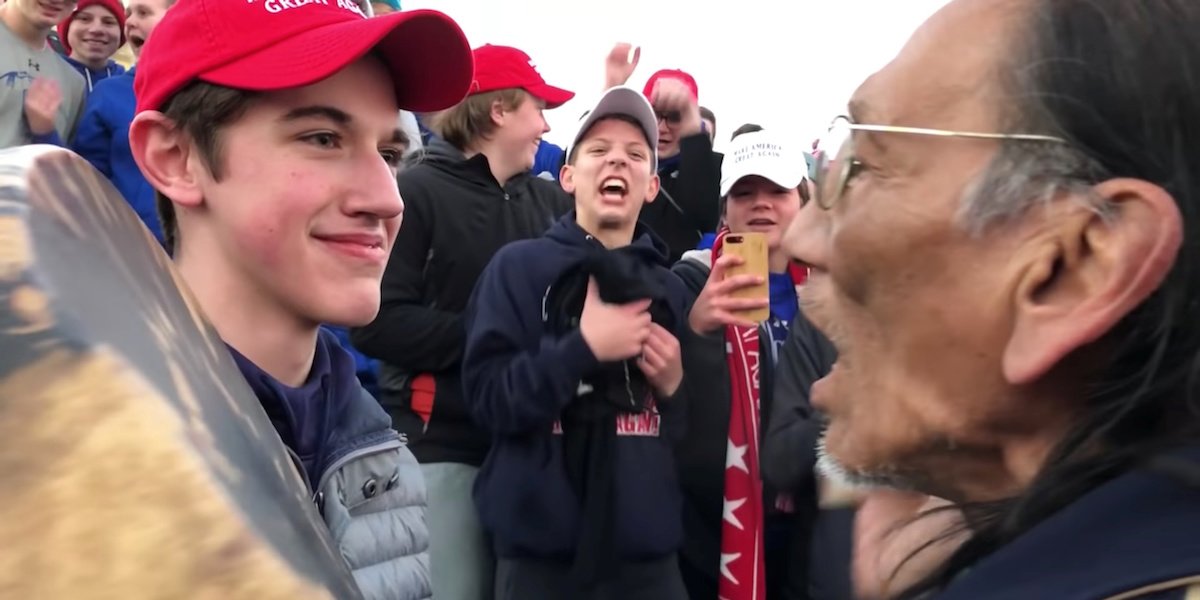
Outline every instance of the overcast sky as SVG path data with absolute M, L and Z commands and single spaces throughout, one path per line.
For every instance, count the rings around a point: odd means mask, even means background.
M 661 68 L 680 68 L 693 74 L 699 83 L 701 104 L 713 109 L 718 119 L 718 151 L 736 126 L 749 121 L 800 136 L 807 143 L 822 133 L 831 118 L 841 113 L 851 93 L 863 79 L 891 59 L 919 24 L 947 2 L 943 0 L 745 0 L 710 4 L 681 0 L 401 0 L 404 9 L 433 8 L 449 14 L 463 27 L 473 47 L 487 43 L 515 46 L 529 53 L 549 83 L 577 92 L 577 98 L 560 109 L 546 112 L 553 130 L 545 139 L 564 146 L 578 117 L 598 95 L 603 83 L 603 61 L 614 42 L 625 41 L 642 46 L 642 61 L 629 83 L 640 88 L 653 72 Z

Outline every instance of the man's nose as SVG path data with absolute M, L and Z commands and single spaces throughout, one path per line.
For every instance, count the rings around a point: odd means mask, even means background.
M 791 259 L 806 263 L 817 269 L 824 269 L 828 261 L 829 253 L 831 221 L 829 211 L 822 209 L 814 202 L 810 202 L 800 209 L 784 234 L 783 247 Z

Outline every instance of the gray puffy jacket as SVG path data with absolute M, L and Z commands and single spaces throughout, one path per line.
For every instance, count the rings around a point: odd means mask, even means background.
M 336 453 L 328 459 L 315 488 L 314 499 L 335 543 L 349 566 L 366 600 L 420 600 L 432 597 L 429 569 L 429 537 L 424 514 L 427 501 L 425 484 L 417 462 L 401 436 L 390 427 L 390 419 L 374 398 L 364 390 L 358 402 L 346 409 L 351 417 L 333 445 Z

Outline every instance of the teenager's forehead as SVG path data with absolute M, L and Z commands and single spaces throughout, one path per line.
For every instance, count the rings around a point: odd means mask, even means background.
M 612 115 L 604 117 L 593 124 L 584 134 L 579 143 L 581 145 L 591 142 L 620 142 L 627 143 L 632 142 L 644 144 L 650 147 L 651 141 L 647 139 L 640 126 L 632 122 L 634 118 L 621 115 Z
M 173 4 L 175 0 L 129 0 L 126 4 L 127 12 L 131 12 L 136 8 L 142 7 L 152 9 L 164 10 Z
M 389 74 L 381 59 L 368 55 L 337 72 L 328 78 L 310 85 L 261 93 L 260 109 L 270 112 L 267 117 L 280 121 L 294 121 L 320 119 L 343 125 L 352 125 L 383 130 L 390 135 L 399 128 L 399 111 Z

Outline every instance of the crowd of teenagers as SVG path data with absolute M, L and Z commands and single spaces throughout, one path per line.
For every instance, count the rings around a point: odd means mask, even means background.
M 895 59 L 865 81 L 815 146 L 750 123 L 733 130 L 724 155 L 714 152 L 717 117 L 700 105 L 702 86 L 684 70 L 662 70 L 631 88 L 641 51 L 619 43 L 593 66 L 605 76 L 565 149 L 548 143 L 545 115 L 576 96 L 543 80 L 530 56 L 513 47 L 471 43 L 441 12 L 349 0 L 8 0 L 0 5 L 0 148 L 39 143 L 70 147 L 106 175 L 170 256 L 290 451 L 334 542 L 368 599 L 509 600 L 1020 599 L 1200 598 L 1200 151 L 1200 4 L 1187 0 L 954 0 L 923 24 Z M 725 250 L 746 234 L 761 234 L 767 246 L 767 277 L 745 273 L 746 259 Z

